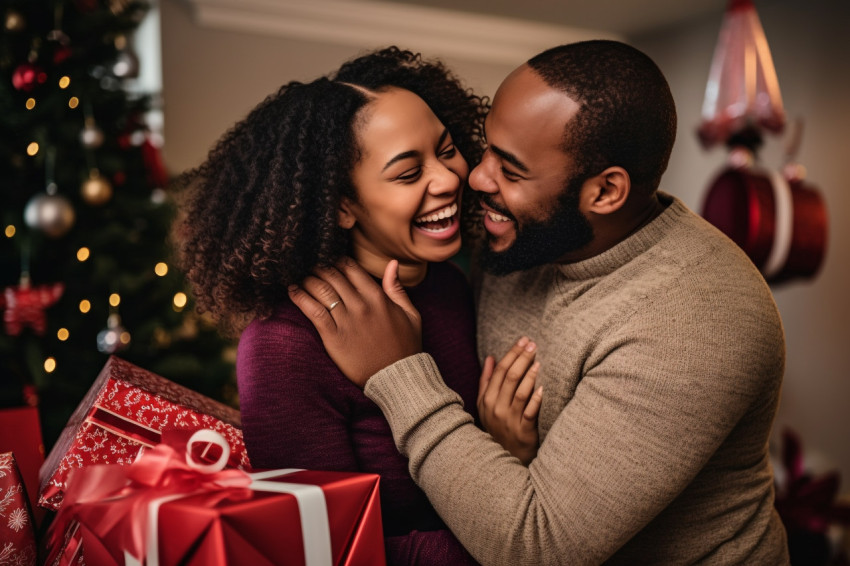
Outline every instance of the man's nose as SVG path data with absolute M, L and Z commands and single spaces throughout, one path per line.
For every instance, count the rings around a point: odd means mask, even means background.
M 468 183 L 473 190 L 490 193 L 494 193 L 498 192 L 498 186 L 494 179 L 493 168 L 497 165 L 497 161 L 489 150 L 484 153 L 481 162 L 470 172 Z

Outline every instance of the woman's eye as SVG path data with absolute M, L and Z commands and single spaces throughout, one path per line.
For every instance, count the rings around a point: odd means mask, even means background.
M 407 171 L 397 177 L 396 179 L 402 181 L 412 181 L 417 179 L 421 174 L 421 170 L 420 166 L 415 168 Z
M 439 157 L 448 159 L 454 157 L 457 152 L 456 148 L 454 144 L 450 144 L 439 152 Z

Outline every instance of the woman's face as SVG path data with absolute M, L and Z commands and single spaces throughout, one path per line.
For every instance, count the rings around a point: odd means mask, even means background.
M 427 262 L 446 260 L 458 252 L 461 244 L 459 219 L 461 193 L 469 172 L 467 164 L 455 147 L 448 131 L 423 100 L 410 91 L 395 88 L 380 93 L 363 108 L 356 126 L 361 158 L 354 166 L 352 177 L 359 199 L 356 203 L 344 201 L 340 215 L 340 225 L 351 230 L 355 258 L 370 272 L 379 276 L 389 259 L 399 259 L 401 270 L 413 268 L 424 270 Z

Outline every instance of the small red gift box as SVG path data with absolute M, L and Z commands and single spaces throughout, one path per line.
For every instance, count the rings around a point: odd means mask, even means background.
M 291 470 L 272 470 L 250 474 L 234 469 L 222 470 L 227 448 L 217 464 L 199 466 L 164 443 L 151 450 L 146 449 L 131 466 L 94 466 L 74 471 L 69 480 L 66 502 L 55 519 L 59 528 L 65 528 L 69 521 L 79 521 L 83 555 L 87 564 L 157 566 L 161 565 L 212 566 L 234 564 L 315 566 L 320 565 L 379 566 L 385 564 L 377 474 Z M 198 431 L 189 442 L 216 442 L 211 431 Z
M 53 510 L 59 509 L 70 470 L 98 464 L 131 464 L 142 447 L 152 447 L 159 443 L 163 431 L 178 429 L 188 430 L 209 429 L 219 432 L 227 441 L 230 447 L 229 467 L 251 469 L 242 437 L 239 411 L 215 401 L 119 358 L 111 356 L 86 395 L 73 414 L 40 470 L 39 506 Z
M 32 515 L 30 510 L 25 487 L 12 452 L 0 453 L 0 564 L 11 564 L 27 566 L 36 564 L 36 549 Z
M 37 527 L 46 510 L 36 507 L 39 488 L 38 479 L 39 470 L 45 459 L 43 442 L 38 408 L 33 406 L 25 406 L 4 409 L 0 409 L 0 452 L 11 452 L 15 454 L 15 458 L 29 498 L 30 507 L 33 513 Z

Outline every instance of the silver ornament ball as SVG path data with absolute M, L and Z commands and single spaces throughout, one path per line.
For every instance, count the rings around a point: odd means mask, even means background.
M 50 237 L 55 238 L 61 237 L 70 230 L 74 223 L 75 217 L 75 212 L 70 202 L 64 197 L 60 195 L 39 194 L 33 197 L 27 204 L 24 211 L 24 221 L 31 228 L 40 230 Z
M 91 149 L 99 148 L 103 143 L 105 137 L 103 131 L 96 126 L 95 125 L 87 124 L 81 132 L 80 139 L 84 147 Z

